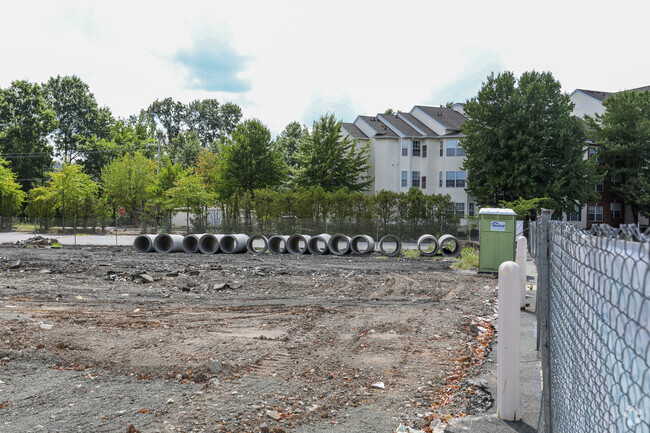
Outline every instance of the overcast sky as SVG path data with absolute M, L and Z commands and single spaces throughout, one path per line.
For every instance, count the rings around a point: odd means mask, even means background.
M 388 108 L 408 110 L 415 104 L 438 105 L 473 97 L 490 71 L 512 70 L 518 75 L 526 70 L 551 71 L 568 93 L 576 88 L 611 91 L 650 85 L 650 59 L 648 55 L 650 3 L 646 1 L 444 1 L 269 1 L 46 1 L 3 1 L 0 7 L 0 88 L 19 78 L 43 83 L 51 76 L 76 74 L 89 84 L 99 103 L 108 106 L 117 117 L 135 114 L 155 100 L 170 97 L 186 103 L 194 99 L 213 98 L 240 104 L 245 118 L 258 117 L 276 134 L 295 119 L 309 126 L 323 113 L 332 112 L 345 121 L 353 121 L 357 114 L 375 114 Z

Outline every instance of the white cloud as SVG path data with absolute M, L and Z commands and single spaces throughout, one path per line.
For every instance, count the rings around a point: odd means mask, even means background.
M 0 37 L 7 42 L 0 45 L 0 86 L 5 86 L 15 79 L 46 80 L 53 75 L 77 74 L 90 85 L 100 104 L 109 106 L 116 115 L 126 116 L 148 106 L 153 100 L 170 96 L 185 103 L 197 98 L 215 97 L 223 101 L 231 100 L 241 105 L 246 117 L 257 117 L 277 132 L 294 119 L 309 124 L 319 115 L 331 111 L 351 122 L 356 114 L 373 114 L 389 108 L 408 110 L 414 104 L 443 104 L 451 100 L 464 100 L 476 91 L 490 70 L 551 70 L 567 92 L 577 87 L 612 91 L 650 84 L 650 60 L 644 53 L 647 40 L 646 20 L 650 7 L 647 3 L 591 1 L 570 2 L 472 1 L 443 3 L 427 1 L 332 1 L 325 3 L 286 0 L 237 2 L 215 1 L 160 2 L 123 1 L 101 2 L 73 1 L 11 2 L 0 7 L 4 19 Z M 229 93 L 212 74 L 194 75 L 200 85 L 187 86 L 188 69 L 173 60 L 182 52 L 194 53 L 197 41 L 208 40 L 215 35 L 227 42 L 226 58 L 249 60 L 241 69 L 238 62 L 222 80 L 251 86 L 230 87 L 244 93 Z M 216 54 L 209 46 L 206 52 Z

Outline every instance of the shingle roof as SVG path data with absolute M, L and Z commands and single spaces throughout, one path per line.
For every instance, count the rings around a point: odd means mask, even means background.
M 351 135 L 356 138 L 368 139 L 368 137 L 353 123 L 347 123 L 343 122 L 342 127 Z
M 377 133 L 373 137 L 397 137 L 399 136 L 395 133 L 379 119 L 377 117 L 369 116 L 358 116 L 362 119 L 368 123 Z
M 404 135 L 408 137 L 420 137 L 424 136 L 402 119 L 396 115 L 390 114 L 380 114 L 382 121 L 389 123 L 393 128 L 398 130 Z
M 443 125 L 448 129 L 459 130 L 466 119 L 463 115 L 452 109 L 443 107 L 415 106 Z
M 435 137 L 439 135 L 429 128 L 413 115 L 409 113 L 402 112 L 398 112 L 398 114 L 412 124 L 417 128 L 425 133 L 425 136 L 431 136 Z
M 601 101 L 602 101 L 612 94 L 611 92 L 596 91 L 592 90 L 580 89 L 576 89 L 576 90 L 586 94 Z

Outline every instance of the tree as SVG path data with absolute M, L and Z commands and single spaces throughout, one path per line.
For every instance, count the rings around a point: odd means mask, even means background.
M 157 138 L 166 144 L 169 145 L 174 138 L 183 130 L 183 125 L 186 118 L 186 107 L 180 102 L 176 102 L 170 96 L 161 101 L 157 100 L 150 105 L 147 110 L 148 114 L 154 122 L 162 127 L 162 131 L 158 134 Z
M 208 193 L 200 178 L 196 175 L 187 173 L 175 181 L 173 187 L 164 193 L 168 203 L 168 208 L 173 209 L 178 209 L 187 213 L 187 227 L 189 231 L 189 214 L 192 212 L 196 214 L 201 214 L 204 208 L 213 198 L 212 194 Z
M 203 148 L 209 148 L 220 139 L 231 134 L 242 115 L 240 107 L 233 103 L 227 103 L 222 105 L 215 99 L 206 99 L 192 101 L 186 108 L 186 114 L 185 121 L 190 131 L 195 132 Z
M 253 119 L 244 122 L 236 127 L 232 134 L 232 139 L 227 141 L 221 148 L 221 160 L 219 166 L 219 186 L 221 198 L 229 198 L 235 191 L 243 192 L 247 191 L 252 193 L 256 189 L 261 189 L 278 185 L 284 176 L 285 170 L 281 154 L 271 146 L 271 133 L 259 120 Z
M 581 121 L 571 115 L 572 107 L 569 96 L 561 92 L 560 83 L 549 73 L 526 72 L 517 80 L 511 71 L 489 76 L 477 95 L 466 103 L 465 110 L 468 119 L 461 128 L 467 137 L 461 141 L 467 155 L 462 168 L 468 171 L 468 193 L 475 196 L 480 205 L 495 205 L 501 200 L 509 201 L 548 197 L 554 209 L 561 212 L 568 212 L 595 199 L 594 184 L 599 181 L 592 163 L 583 159 L 585 150 L 585 133 Z
M 617 196 L 632 208 L 634 221 L 638 223 L 638 216 L 640 212 L 646 215 L 650 215 L 650 92 L 625 91 L 609 96 L 603 103 L 605 110 L 604 114 L 587 119 L 589 125 L 594 131 L 594 136 L 599 147 L 598 156 L 602 163 L 603 171 L 614 180 L 611 188 Z
M 292 167 L 296 166 L 296 154 L 300 140 L 308 136 L 307 128 L 302 125 L 298 122 L 294 121 L 287 125 L 281 134 L 276 139 L 275 146 L 282 154 L 285 162 L 287 166 Z
M 0 216 L 12 216 L 18 213 L 26 196 L 25 192 L 21 190 L 20 186 L 16 181 L 17 175 L 8 168 L 8 162 L 2 158 L 0 158 Z
M 0 89 L 0 152 L 4 155 L 10 155 L 12 169 L 16 173 L 24 191 L 31 189 L 35 183 L 45 177 L 45 173 L 51 170 L 53 149 L 48 143 L 48 136 L 53 130 L 56 124 L 54 113 L 48 107 L 40 85 L 26 81 L 15 81 L 6 89 Z
M 55 114 L 57 121 L 54 140 L 57 145 L 57 154 L 63 157 L 64 162 L 72 162 L 82 154 L 78 145 L 87 144 L 89 140 L 109 138 L 110 130 L 113 119 L 109 109 L 105 107 L 100 108 L 94 96 L 90 91 L 89 86 L 77 76 L 51 77 L 44 86 L 48 102 Z
M 369 168 L 369 142 L 360 147 L 358 140 L 341 134 L 341 122 L 336 120 L 333 114 L 326 114 L 320 118 L 320 122 L 314 122 L 312 133 L 300 140 L 296 156 L 296 166 L 290 169 L 291 173 L 291 182 L 296 187 L 312 188 L 318 186 L 330 192 L 346 187 L 351 191 L 364 191 L 372 181 L 366 174 Z
M 149 198 L 150 188 L 154 181 L 154 175 L 156 168 L 154 163 L 139 153 L 133 154 L 128 153 L 122 157 L 113 161 L 102 170 L 101 175 L 104 190 L 114 208 L 122 205 L 128 212 L 136 218 L 142 216 L 146 207 Z
M 65 229 L 65 217 L 71 215 L 76 218 L 88 216 L 86 210 L 93 207 L 92 201 L 97 200 L 98 184 L 92 180 L 90 176 L 85 173 L 80 165 L 76 164 L 64 163 L 58 171 L 50 173 L 51 179 L 46 186 L 46 190 L 52 199 L 56 210 L 61 212 L 63 222 L 63 229 Z
M 195 131 L 180 132 L 175 138 L 173 138 L 168 148 L 168 156 L 173 163 L 178 163 L 187 168 L 194 165 L 196 159 L 202 148 L 198 137 Z

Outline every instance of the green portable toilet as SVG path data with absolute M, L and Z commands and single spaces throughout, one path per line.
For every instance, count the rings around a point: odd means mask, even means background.
M 480 222 L 480 241 L 479 264 L 479 272 L 497 272 L 500 265 L 506 261 L 515 261 L 516 213 L 511 209 L 482 208 L 479 212 Z

